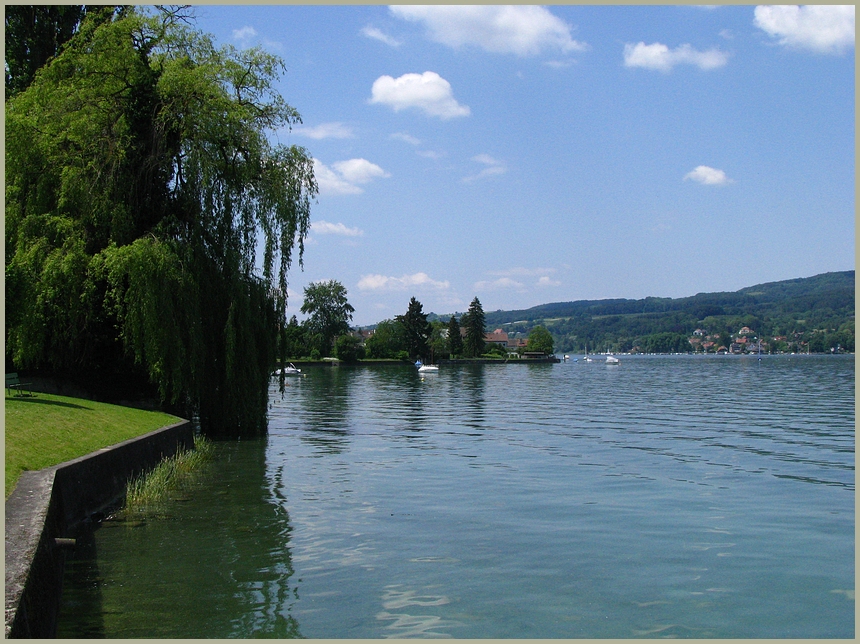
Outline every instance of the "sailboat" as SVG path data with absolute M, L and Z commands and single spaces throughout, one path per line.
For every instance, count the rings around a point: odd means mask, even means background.
M 593 362 L 592 357 L 591 359 L 588 355 L 587 343 L 585 346 L 585 354 L 584 361 L 587 362 Z

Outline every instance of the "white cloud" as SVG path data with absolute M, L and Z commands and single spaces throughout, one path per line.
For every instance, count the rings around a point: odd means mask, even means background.
M 480 154 L 472 158 L 471 160 L 488 166 L 478 173 L 464 178 L 463 181 L 468 183 L 491 176 L 505 174 L 507 170 L 503 163 L 486 154 Z
M 437 160 L 442 158 L 446 155 L 442 152 L 430 150 L 422 150 L 416 152 L 417 155 L 426 158 Z
M 754 24 L 772 37 L 778 38 L 779 43 L 789 47 L 812 50 L 819 53 L 832 54 L 840 54 L 855 45 L 855 5 L 845 5 L 767 6 L 756 6 L 754 14 Z
M 405 74 L 396 79 L 387 75 L 380 76 L 373 84 L 370 104 L 378 103 L 390 106 L 396 112 L 410 108 L 420 109 L 430 116 L 435 116 L 444 119 L 467 116 L 471 113 L 469 107 L 461 105 L 454 99 L 450 83 L 431 70 L 422 74 L 412 73 Z
M 537 286 L 540 287 L 551 287 L 560 286 L 561 282 L 557 280 L 553 280 L 548 276 L 543 276 L 538 279 Z
M 475 290 L 483 291 L 490 290 L 515 289 L 524 289 L 524 284 L 508 277 L 503 277 L 496 280 L 490 281 L 480 281 L 475 283 L 474 286 Z
M 249 26 L 245 26 L 237 30 L 233 30 L 232 33 L 234 39 L 242 41 L 246 41 L 251 39 L 257 36 L 257 32 L 253 27 Z
M 500 162 L 491 156 L 483 153 L 472 157 L 472 160 L 481 163 L 492 166 L 496 165 L 500 165 Z
M 727 177 L 724 171 L 712 168 L 704 165 L 700 165 L 686 175 L 683 180 L 692 180 L 705 185 L 726 185 L 734 181 Z
M 377 178 L 387 178 L 391 176 L 379 166 L 361 158 L 333 163 L 333 168 L 347 181 L 351 183 L 365 184 Z
M 332 169 L 314 158 L 314 172 L 321 195 L 332 195 L 359 194 L 363 193 L 363 189 L 356 185 L 368 183 L 376 178 L 383 178 L 391 176 L 377 165 L 363 159 L 354 159 L 334 163 Z
M 297 134 L 302 135 L 314 139 L 319 140 L 331 138 L 338 139 L 353 138 L 353 132 L 351 128 L 340 122 L 331 122 L 312 127 L 297 127 L 292 130 Z
M 546 50 L 566 52 L 587 50 L 588 46 L 584 43 L 572 39 L 570 26 L 543 7 L 536 6 L 433 5 L 429 6 L 406 5 L 389 7 L 395 17 L 425 24 L 430 39 L 454 48 L 472 45 L 493 53 L 511 53 L 521 56 L 537 55 Z
M 400 46 L 402 42 L 386 34 L 377 28 L 370 26 L 366 26 L 361 30 L 361 34 L 369 38 L 377 40 L 395 48 Z
M 314 175 L 318 184 L 319 190 L 321 195 L 330 195 L 359 194 L 363 192 L 362 189 L 349 183 L 328 167 L 318 160 L 314 158 Z
M 413 288 L 425 287 L 440 290 L 447 290 L 451 284 L 447 281 L 439 281 L 431 279 L 426 273 L 420 272 L 410 275 L 405 275 L 401 277 L 390 277 L 377 274 L 363 275 L 358 283 L 358 288 L 363 291 L 372 290 L 385 290 L 389 291 L 394 290 L 398 291 Z
M 311 232 L 314 234 L 324 235 L 329 234 L 341 236 L 354 237 L 363 236 L 363 231 L 356 227 L 350 228 L 342 223 L 332 223 L 321 220 L 311 224 Z
M 252 47 L 257 41 L 258 32 L 251 26 L 242 26 L 244 27 L 232 31 L 233 39 L 239 41 L 240 48 L 246 49 Z M 280 50 L 283 48 L 280 42 L 271 41 L 267 39 L 263 39 L 262 44 L 266 47 L 271 49 Z
M 646 45 L 643 41 L 636 44 L 626 43 L 624 49 L 624 63 L 626 67 L 638 67 L 657 70 L 667 73 L 676 65 L 681 64 L 693 65 L 702 70 L 711 70 L 724 66 L 728 60 L 728 54 L 716 48 L 701 53 L 688 44 L 684 44 L 671 50 L 665 44 L 657 43 Z
M 389 138 L 403 141 L 414 146 L 420 145 L 421 141 L 415 137 L 408 134 L 404 132 L 400 132 L 391 134 Z

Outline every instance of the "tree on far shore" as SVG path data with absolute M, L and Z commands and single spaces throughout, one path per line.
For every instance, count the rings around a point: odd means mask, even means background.
M 483 354 L 485 347 L 485 316 L 480 302 L 477 295 L 471 303 L 467 312 L 462 317 L 462 323 L 466 330 L 464 346 L 464 354 L 468 357 L 478 357 Z
M 540 325 L 532 328 L 528 336 L 526 350 L 532 352 L 543 352 L 548 355 L 553 355 L 553 338 L 549 331 L 544 327 Z
M 397 316 L 396 320 L 401 324 L 405 332 L 406 346 L 410 359 L 426 359 L 430 352 L 428 343 L 432 329 L 431 325 L 427 322 L 427 315 L 423 311 L 422 305 L 416 298 L 412 296 L 406 314 Z
M 457 319 L 453 314 L 449 319 L 447 328 L 448 334 L 447 340 L 448 348 L 452 358 L 461 355 L 463 352 L 463 342 L 460 330 L 460 325 Z
M 347 301 L 347 290 L 341 283 L 335 280 L 331 280 L 312 283 L 304 288 L 304 302 L 301 308 L 302 313 L 311 314 L 305 323 L 310 335 L 318 334 L 321 346 L 317 347 L 323 355 L 330 355 L 336 337 L 349 333 L 349 323 L 355 310 Z

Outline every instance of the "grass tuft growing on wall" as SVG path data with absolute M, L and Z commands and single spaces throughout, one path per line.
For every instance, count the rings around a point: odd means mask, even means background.
M 205 464 L 211 460 L 214 450 L 214 444 L 203 436 L 195 436 L 195 450 L 181 450 L 174 456 L 164 459 L 152 469 L 133 479 L 127 484 L 125 506 L 122 513 L 129 514 L 144 514 L 153 509 L 157 509 L 170 499 L 171 495 L 182 490 L 192 483 Z

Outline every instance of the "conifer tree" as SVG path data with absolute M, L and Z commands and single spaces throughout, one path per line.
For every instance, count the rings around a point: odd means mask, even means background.
M 448 334 L 447 340 L 449 352 L 451 353 L 452 358 L 461 355 L 463 352 L 463 342 L 460 330 L 460 325 L 456 318 L 456 316 L 452 315 L 449 320 L 447 328 Z
M 477 295 L 471 303 L 466 314 L 463 315 L 463 324 L 466 330 L 464 346 L 464 352 L 467 357 L 478 357 L 483 354 L 485 347 L 485 316 L 480 302 Z
M 433 327 L 427 321 L 427 315 L 423 311 L 422 305 L 416 298 L 411 297 L 406 315 L 397 316 L 396 320 L 401 324 L 405 332 L 407 351 L 411 359 L 426 359 L 429 353 L 428 341 Z

